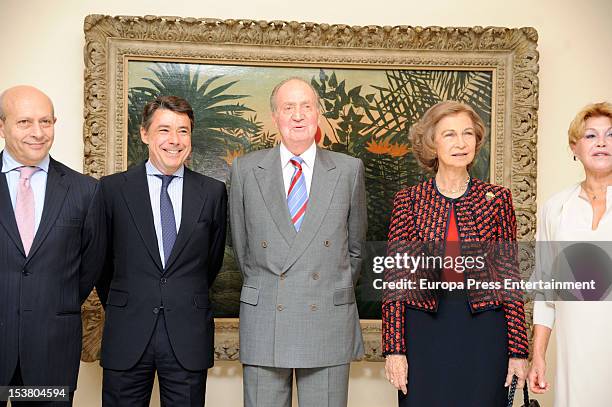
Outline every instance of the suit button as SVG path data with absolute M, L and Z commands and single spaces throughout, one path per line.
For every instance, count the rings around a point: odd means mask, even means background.
M 280 278 L 281 280 L 285 280 L 286 278 L 286 273 L 282 273 L 280 276 Z
M 153 310 L 154 315 L 155 314 L 158 314 L 159 312 L 159 308 L 155 307 Z
M 312 275 L 312 279 L 314 280 L 318 280 L 320 278 L 320 274 L 318 272 L 314 272 Z
M 284 306 L 282 304 L 278 304 L 277 306 L 277 310 L 279 311 L 283 311 L 284 310 Z
M 167 278 L 162 277 L 160 280 L 160 282 L 162 285 L 167 283 Z
M 261 241 L 261 247 L 263 248 L 267 248 L 267 241 L 263 240 L 265 241 Z
M 329 240 L 325 240 L 323 243 L 325 247 L 329 247 L 331 244 Z
M 22 272 L 24 276 L 29 276 L 29 272 L 25 269 L 23 269 Z
M 311 311 L 317 311 L 318 308 L 316 304 L 311 304 L 310 307 Z

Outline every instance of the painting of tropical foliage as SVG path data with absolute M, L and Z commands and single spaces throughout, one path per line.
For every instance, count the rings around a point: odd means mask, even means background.
M 360 158 L 365 165 L 368 215 L 368 241 L 385 241 L 393 197 L 398 190 L 422 181 L 428 177 L 418 166 L 411 152 L 408 137 L 409 128 L 431 105 L 444 100 L 457 100 L 471 105 L 484 121 L 487 129 L 491 129 L 491 116 L 493 79 L 491 70 L 407 70 L 271 67 L 166 63 L 131 61 L 129 65 L 127 99 L 128 133 L 127 137 L 128 167 L 146 159 L 147 151 L 139 136 L 140 117 L 145 103 L 158 95 L 177 95 L 189 100 L 194 110 L 196 121 L 192 136 L 193 152 L 188 164 L 193 169 L 229 184 L 230 167 L 234 158 L 255 150 L 272 147 L 280 141 L 270 116 L 269 96 L 274 85 L 284 78 L 298 76 L 310 82 L 319 95 L 322 116 L 316 141 L 321 147 Z M 223 268 L 211 291 L 216 317 L 234 317 L 238 315 L 241 278 L 231 250 L 231 239 L 228 240 Z M 360 317 L 366 319 L 380 319 L 380 304 L 372 294 L 370 273 L 365 271 L 357 287 Z M 489 181 L 490 142 L 488 137 L 471 171 L 473 176 Z

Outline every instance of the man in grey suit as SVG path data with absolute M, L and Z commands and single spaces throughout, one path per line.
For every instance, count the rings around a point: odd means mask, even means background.
M 230 214 L 234 252 L 244 278 L 240 301 L 240 358 L 244 368 L 244 405 L 248 407 L 264 407 L 291 406 L 293 374 L 296 378 L 300 407 L 338 407 L 347 405 L 349 368 L 350 361 L 363 355 L 363 345 L 354 291 L 362 260 L 361 253 L 367 227 L 363 163 L 359 159 L 317 148 L 315 141 L 320 116 L 318 95 L 309 83 L 298 78 L 290 78 L 278 84 L 271 94 L 272 117 L 281 135 L 281 144 L 271 149 L 251 153 L 233 161 L 230 197 Z

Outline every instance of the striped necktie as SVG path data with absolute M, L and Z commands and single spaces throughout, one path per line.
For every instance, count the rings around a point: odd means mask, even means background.
M 296 231 L 299 231 L 304 217 L 308 201 L 308 195 L 304 175 L 302 169 L 303 160 L 300 156 L 295 156 L 289 160 L 294 167 L 294 171 L 288 191 L 287 200 L 290 215 Z

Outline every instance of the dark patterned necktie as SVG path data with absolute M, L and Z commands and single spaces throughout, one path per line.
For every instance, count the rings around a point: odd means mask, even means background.
M 162 186 L 160 194 L 160 212 L 162 235 L 164 258 L 164 267 L 166 267 L 177 235 L 175 217 L 173 208 L 168 191 L 168 186 L 175 177 L 172 175 L 155 175 L 162 180 Z

